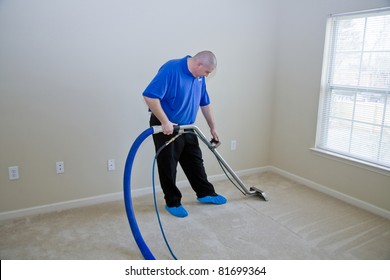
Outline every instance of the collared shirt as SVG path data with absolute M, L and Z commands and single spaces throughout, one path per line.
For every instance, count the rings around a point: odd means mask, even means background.
M 143 96 L 159 99 L 162 107 L 169 120 L 180 125 L 191 124 L 195 122 L 197 113 L 200 106 L 205 106 L 211 103 L 210 101 L 205 82 L 205 77 L 195 78 L 188 69 L 187 59 L 191 56 L 187 56 L 183 58 L 171 60 L 167 62 L 161 67 L 156 75 L 147 87 L 143 93 Z

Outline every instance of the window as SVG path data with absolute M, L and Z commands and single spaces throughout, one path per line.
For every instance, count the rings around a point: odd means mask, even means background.
M 316 149 L 321 151 L 385 169 L 390 171 L 390 8 L 354 13 L 335 15 L 330 16 L 328 20 L 321 89 L 321 95 L 316 142 Z

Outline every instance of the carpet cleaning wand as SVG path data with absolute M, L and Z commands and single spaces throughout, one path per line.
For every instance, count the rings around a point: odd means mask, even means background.
M 255 187 L 250 187 L 249 190 L 246 186 L 233 170 L 223 158 L 217 150 L 216 148 L 220 145 L 220 142 L 213 139 L 209 142 L 205 136 L 202 132 L 197 126 L 191 125 L 178 126 L 177 130 L 179 134 L 186 132 L 184 131 L 192 130 L 194 134 L 196 134 L 201 141 L 211 150 L 216 157 L 226 175 L 232 183 L 234 185 L 245 195 L 253 196 L 257 195 L 266 201 L 268 200 L 265 193 L 261 190 Z M 226 171 L 233 177 L 230 178 Z
M 147 129 L 138 136 L 134 142 L 129 152 L 125 165 L 123 187 L 125 208 L 129 223 L 131 229 L 135 240 L 143 256 L 147 260 L 154 260 L 155 258 L 145 242 L 140 231 L 136 220 L 132 203 L 131 190 L 131 173 L 134 160 L 137 152 L 144 140 L 153 134 L 162 133 L 162 126 L 154 126 Z M 266 201 L 268 200 L 264 192 L 255 187 L 248 189 L 223 158 L 216 149 L 220 143 L 214 140 L 208 141 L 199 128 L 193 125 L 185 125 L 181 126 L 175 126 L 174 129 L 178 134 L 178 135 L 186 133 L 193 133 L 206 144 L 216 157 L 227 177 L 244 195 L 251 195 L 249 196 L 257 195 Z M 226 171 L 232 176 L 230 178 L 226 172 Z

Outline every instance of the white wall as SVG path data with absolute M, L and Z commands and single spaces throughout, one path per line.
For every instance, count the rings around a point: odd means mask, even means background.
M 302 0 L 298 1 L 280 1 L 279 16 L 282 20 L 278 21 L 278 26 L 275 100 L 272 120 L 271 164 L 286 171 L 315 182 L 339 192 L 384 209 L 390 210 L 390 177 L 328 158 L 320 157 L 308 149 L 314 147 L 319 96 L 326 23 L 327 16 L 331 14 L 363 10 L 389 6 L 390 1 L 386 0 L 343 0 L 331 0 L 323 1 Z
M 119 192 L 122 190 L 123 167 L 129 149 L 134 139 L 148 126 L 148 113 L 141 94 L 162 63 L 169 59 L 182 57 L 206 49 L 214 51 L 218 58 L 219 66 L 215 75 L 207 81 L 222 139 L 221 152 L 234 169 L 239 170 L 268 165 L 269 132 L 275 56 L 275 5 L 273 0 L 219 0 L 215 1 L 155 0 L 2 0 L 0 7 L 0 212 L 4 212 Z M 150 176 L 153 154 L 150 138 L 140 150 L 133 171 L 133 188 L 150 187 Z M 220 170 L 211 154 L 205 151 L 205 158 L 209 175 L 220 174 Z M 19 165 L 21 179 L 14 181 L 8 180 L 8 166 Z M 109 173 L 106 168 L 106 159 L 116 158 L 117 170 Z M 65 174 L 57 175 L 55 171 L 55 161 L 65 161 Z M 238 151 L 230 152 L 228 142 L 232 139 L 238 140 Z M 198 124 L 209 135 L 204 122 L 200 117 Z

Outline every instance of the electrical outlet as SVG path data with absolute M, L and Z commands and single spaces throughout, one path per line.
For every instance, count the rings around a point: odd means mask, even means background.
M 115 159 L 109 159 L 107 162 L 107 167 L 108 171 L 114 171 L 116 169 L 115 164 Z
M 64 173 L 64 162 L 62 161 L 58 161 L 60 162 L 56 162 L 56 170 L 57 174 L 60 174 Z
M 8 167 L 9 176 L 9 180 L 15 180 L 19 179 L 19 171 L 18 166 L 10 166 L 12 167 Z
M 235 140 L 231 140 L 231 151 L 233 151 L 237 149 L 237 141 Z

